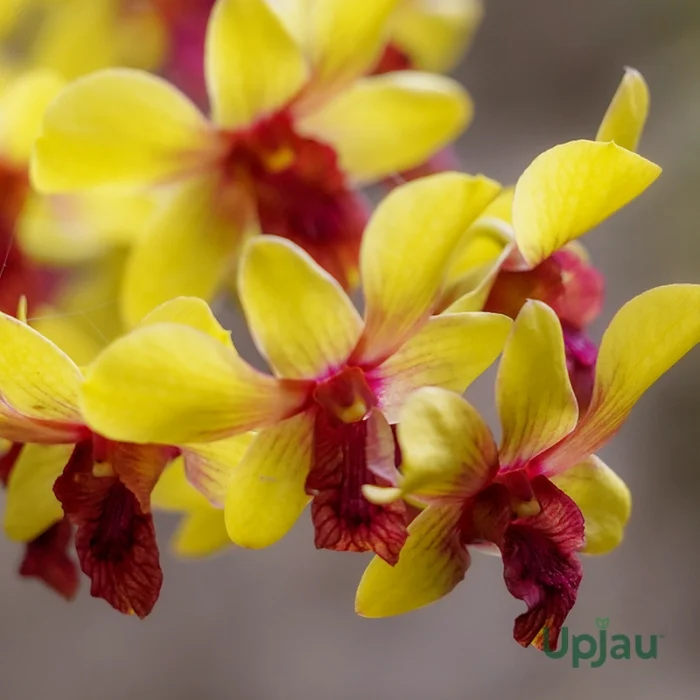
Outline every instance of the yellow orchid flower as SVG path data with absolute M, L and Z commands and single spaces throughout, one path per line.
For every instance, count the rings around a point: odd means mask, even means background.
M 293 239 L 348 287 L 354 280 L 360 236 L 365 222 L 365 207 L 353 186 L 417 164 L 457 135 L 471 116 L 471 104 L 459 85 L 444 77 L 412 72 L 361 79 L 382 48 L 387 22 L 398 0 L 382 0 L 360 8 L 354 0 L 332 0 L 314 5 L 301 44 L 265 0 L 217 0 L 209 22 L 205 63 L 212 114 L 211 122 L 182 94 L 159 78 L 138 71 L 112 70 L 99 72 L 75 82 L 58 97 L 47 112 L 33 158 L 33 183 L 43 192 L 81 191 L 110 184 L 140 188 L 177 183 L 169 202 L 140 241 L 128 265 L 122 303 L 126 320 L 132 325 L 161 302 L 181 294 L 211 298 L 231 271 L 246 233 L 255 229 Z
M 462 580 L 470 562 L 467 547 L 497 547 L 503 559 L 505 584 L 512 595 L 526 602 L 529 610 L 516 619 L 513 636 L 521 645 L 555 648 L 560 629 L 575 600 L 583 571 L 575 553 L 603 554 L 619 545 L 630 513 L 630 495 L 624 483 L 594 454 L 619 430 L 639 397 L 666 371 L 700 341 L 700 285 L 674 285 L 653 289 L 631 300 L 616 314 L 601 341 L 591 405 L 581 414 L 567 374 L 563 333 L 555 312 L 542 302 L 528 301 L 520 311 L 503 352 L 496 382 L 496 401 L 503 434 L 499 448 L 479 413 L 458 395 L 435 388 L 420 389 L 408 399 L 399 417 L 398 436 L 403 460 L 402 475 L 394 488 L 365 487 L 365 494 L 375 503 L 388 503 L 401 496 L 416 497 L 428 505 L 409 526 L 409 537 L 394 568 L 376 556 L 367 569 L 358 588 L 356 607 L 361 616 L 378 617 L 403 613 L 440 599 Z
M 363 237 L 360 262 L 365 304 L 364 322 L 336 280 L 293 243 L 277 237 L 257 237 L 247 242 L 238 276 L 238 293 L 255 343 L 274 371 L 274 376 L 254 371 L 234 350 L 201 333 L 174 323 L 148 324 L 110 345 L 87 371 L 81 404 L 92 427 L 113 439 L 171 444 L 200 443 L 259 430 L 239 466 L 212 488 L 201 488 L 210 479 L 206 467 L 189 477 L 212 501 L 224 500 L 226 525 L 232 541 L 253 549 L 268 546 L 285 535 L 311 499 L 317 547 L 355 551 L 372 550 L 394 562 L 405 537 L 403 506 L 374 507 L 363 498 L 359 488 L 367 481 L 385 485 L 393 476 L 395 445 L 389 425 L 396 422 L 400 406 L 412 389 L 431 384 L 461 391 L 493 362 L 503 345 L 511 321 L 502 316 L 489 314 L 450 314 L 429 318 L 441 290 L 447 263 L 463 231 L 497 194 L 499 187 L 487 178 L 447 173 L 416 181 L 394 191 L 379 205 Z

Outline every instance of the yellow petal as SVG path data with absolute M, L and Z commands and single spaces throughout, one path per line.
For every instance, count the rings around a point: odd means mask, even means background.
M 473 109 L 468 94 L 454 81 L 443 76 L 407 71 L 387 74 L 359 80 L 322 108 L 308 115 L 299 122 L 300 129 L 332 145 L 338 153 L 341 167 L 357 182 L 374 180 L 419 165 L 445 145 L 455 139 L 471 120 Z
M 153 507 L 161 510 L 179 512 L 188 512 L 198 510 L 205 510 L 213 507 L 205 497 L 191 484 L 187 478 L 184 465 L 184 459 L 178 458 L 166 467 L 160 476 L 151 494 L 151 503 Z
M 360 263 L 366 306 L 365 316 L 366 324 L 362 344 L 362 358 L 366 363 L 382 361 L 407 339 L 432 311 L 442 290 L 449 262 L 462 235 L 499 191 L 499 184 L 482 176 L 471 176 L 454 173 L 443 173 L 419 179 L 397 188 L 379 204 L 366 230 L 361 250 Z
M 42 306 L 37 310 L 36 315 L 29 319 L 30 326 L 58 347 L 64 352 L 79 366 L 85 366 L 96 357 L 103 345 L 95 335 L 90 333 L 77 321 L 75 317 L 58 311 L 49 306 Z
M 42 120 L 46 108 L 63 87 L 63 80 L 53 71 L 38 70 L 25 73 L 9 85 L 0 98 L 0 142 L 4 157 L 16 166 L 27 167 L 34 142 L 39 134 Z
M 356 612 L 365 617 L 375 618 L 402 614 L 433 603 L 448 594 L 464 577 L 470 561 L 468 552 L 459 542 L 457 530 L 461 509 L 455 505 L 437 506 L 433 505 L 424 510 L 411 524 L 408 529 L 409 536 L 401 552 L 398 563 L 392 567 L 379 557 L 375 556 L 365 571 L 358 587 L 355 606 Z
M 210 506 L 209 509 L 190 513 L 183 517 L 175 532 L 171 541 L 172 550 L 178 556 L 186 558 L 200 558 L 215 554 L 231 546 L 231 542 L 226 529 L 223 510 Z
M 632 299 L 619 310 L 603 335 L 597 361 L 594 387 L 590 406 L 574 432 L 543 458 L 543 462 L 551 473 L 568 467 L 595 452 L 617 432 L 643 393 L 700 341 L 700 285 L 678 284 L 654 288 Z
M 32 176 L 35 186 L 42 192 L 72 191 L 103 185 L 146 185 L 175 178 L 206 162 L 206 154 L 216 147 L 214 134 L 204 117 L 188 99 L 162 79 L 139 71 L 123 69 L 110 69 L 81 78 L 67 87 L 46 111 L 42 134 L 37 141 L 32 162 Z
M 209 23 L 206 47 L 206 73 L 214 120 L 217 124 L 229 128 L 241 127 L 282 107 L 299 91 L 307 77 L 307 67 L 300 48 L 278 17 L 265 0 L 219 0 L 212 12 Z
M 284 536 L 294 524 L 310 499 L 305 490 L 305 482 L 311 467 L 313 443 L 314 415 L 312 411 L 306 411 L 261 432 L 252 444 L 239 468 L 233 472 L 225 505 L 226 526 L 231 539 L 240 546 L 257 549 L 272 545 Z
M 554 311 L 542 302 L 528 301 L 523 307 L 515 321 L 500 362 L 496 385 L 497 406 L 503 431 L 500 455 L 502 468 L 523 466 L 531 459 L 569 434 L 575 427 L 578 417 L 578 405 L 568 377 L 561 325 Z
M 78 394 L 82 376 L 80 370 L 66 354 L 32 328 L 18 320 L 5 314 L 0 314 L 0 394 L 4 402 L 15 411 L 24 416 L 42 420 L 83 424 L 78 407 Z
M 350 300 L 335 279 L 317 265 L 305 252 L 289 241 L 270 236 L 252 238 L 247 245 L 241 263 L 239 277 L 239 296 L 255 343 L 277 373 L 282 376 L 293 378 L 313 378 L 321 376 L 345 362 L 359 339 L 362 329 L 361 318 Z
M 82 398 L 84 413 L 92 428 L 114 440 L 176 444 L 204 442 L 220 439 L 277 421 L 297 411 L 306 399 L 306 386 L 289 386 L 258 372 L 244 362 L 233 349 L 226 347 L 205 333 L 187 326 L 173 323 L 160 323 L 139 328 L 109 345 L 86 372 Z
M 24 446 L 16 463 L 12 470 L 8 481 L 4 525 L 6 535 L 12 540 L 26 542 L 34 539 L 63 517 L 63 510 L 53 491 L 54 482 L 62 472 L 74 449 L 74 445 L 40 445 L 30 444 Z
M 622 541 L 625 527 L 631 514 L 631 496 L 628 488 L 619 476 L 594 455 L 552 478 L 553 482 L 568 495 L 572 498 L 583 514 L 585 522 L 585 545 L 582 552 L 589 554 L 605 554 L 616 548 Z
M 215 206 L 216 182 L 214 178 L 198 178 L 184 184 L 160 212 L 154 217 L 133 249 L 126 268 L 122 291 L 122 313 L 127 324 L 133 326 L 147 313 L 163 302 L 178 296 L 196 296 L 211 300 L 234 265 L 236 252 L 242 240 L 242 227 L 230 218 L 223 216 Z
M 417 390 L 405 403 L 398 426 L 398 437 L 402 453 L 401 471 L 403 475 L 401 486 L 404 493 L 432 497 L 449 497 L 463 499 L 479 491 L 494 477 L 498 467 L 497 449 L 490 431 L 477 411 L 456 393 L 433 387 Z
M 4 0 L 0 5 L 0 37 L 4 38 L 6 34 L 12 30 L 21 14 L 31 2 L 31 0 Z
M 661 172 L 659 166 L 611 142 L 606 143 L 581 140 L 557 146 L 538 156 L 524 172 L 516 185 L 513 206 L 513 220 L 518 247 L 527 262 L 533 267 L 570 241 L 574 240 L 599 224 L 638 196 L 654 182 Z
M 596 141 L 613 141 L 619 145 L 631 151 L 636 151 L 647 117 L 649 109 L 649 89 L 642 75 L 636 69 L 626 68 L 624 76 L 606 112 L 596 137 Z
M 379 406 L 391 423 L 397 423 L 399 410 L 411 392 L 423 386 L 437 386 L 460 393 L 490 366 L 503 349 L 511 324 L 510 319 L 498 314 L 473 313 L 444 315 L 431 318 L 422 329 L 405 343 L 383 363 L 368 373 L 379 399 Z

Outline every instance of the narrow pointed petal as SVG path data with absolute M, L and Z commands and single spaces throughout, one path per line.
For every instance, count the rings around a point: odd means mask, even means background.
M 624 76 L 608 108 L 596 136 L 597 141 L 613 141 L 622 147 L 632 151 L 636 151 L 648 115 L 650 98 L 647 84 L 640 72 L 631 68 L 626 68 Z
M 659 166 L 611 142 L 606 143 L 581 140 L 558 145 L 538 156 L 520 177 L 516 186 L 513 204 L 513 222 L 518 246 L 527 263 L 533 267 L 569 242 L 579 237 L 599 224 L 637 197 L 653 183 L 662 171 Z
M 523 307 L 515 321 L 500 362 L 496 385 L 497 406 L 503 432 L 500 454 L 501 468 L 515 468 L 523 466 L 531 459 L 569 434 L 576 425 L 578 417 L 578 404 L 568 376 L 561 325 L 555 313 L 542 302 L 530 301 Z
M 454 140 L 472 119 L 473 108 L 469 97 L 457 83 L 446 77 L 407 71 L 388 74 L 360 80 L 326 105 L 300 120 L 300 129 L 332 145 L 339 155 L 341 167 L 357 182 L 372 181 L 419 165 L 444 146 Z
M 278 375 L 291 378 L 314 378 L 326 375 L 344 363 L 357 343 L 362 331 L 361 318 L 350 300 L 335 279 L 322 269 L 300 248 L 286 240 L 269 236 L 253 238 L 247 245 L 241 262 L 239 276 L 239 295 L 255 343 Z
M 222 127 L 237 128 L 248 124 L 284 106 L 300 89 L 306 81 L 308 70 L 300 48 L 276 14 L 265 0 L 219 0 L 211 14 L 207 35 L 205 60 L 207 84 L 215 122 Z
M 24 446 L 10 474 L 7 489 L 7 496 L 4 519 L 5 534 L 14 541 L 28 542 L 38 537 L 52 525 L 63 518 L 63 510 L 53 491 L 54 482 L 60 476 L 74 449 L 74 445 L 40 445 L 30 444 Z
M 478 492 L 492 480 L 498 469 L 497 449 L 490 431 L 478 412 L 456 393 L 436 388 L 423 388 L 411 395 L 401 412 L 398 428 L 398 437 L 402 455 L 401 471 L 404 478 L 400 485 L 405 493 L 425 496 L 431 498 L 450 498 L 462 500 Z
M 435 386 L 461 393 L 492 364 L 504 347 L 512 321 L 500 314 L 468 313 L 464 314 L 445 314 L 429 319 L 423 328 L 408 340 L 382 364 L 367 373 L 367 377 L 379 400 L 379 406 L 391 423 L 398 422 L 399 410 L 412 391 L 425 386 Z
M 187 98 L 162 79 L 139 71 L 124 69 L 111 69 L 91 74 L 74 82 L 65 89 L 46 111 L 42 133 L 36 144 L 32 167 L 32 177 L 35 185 L 41 192 L 65 192 L 103 185 L 145 185 L 172 179 L 190 170 L 216 146 L 214 133 L 203 116 Z
M 552 482 L 572 499 L 581 511 L 585 521 L 585 544 L 581 552 L 589 554 L 605 554 L 616 548 L 622 541 L 625 527 L 631 514 L 631 496 L 628 488 L 619 476 L 596 456 L 592 455 L 586 459 L 552 478 Z
M 446 276 L 448 263 L 462 235 L 499 191 L 499 184 L 482 176 L 471 176 L 454 173 L 443 173 L 420 179 L 395 189 L 379 205 L 366 230 L 361 250 L 360 267 L 366 306 L 364 335 L 356 352 L 357 357 L 367 364 L 380 363 L 399 347 L 429 316 L 439 298 Z
M 186 514 L 179 524 L 171 541 L 171 548 L 177 556 L 190 559 L 197 559 L 213 555 L 232 546 L 231 540 L 226 529 L 223 511 L 211 506 L 206 510 L 200 510 Z
M 376 618 L 402 614 L 433 603 L 448 594 L 464 577 L 470 561 L 468 552 L 459 542 L 458 525 L 461 514 L 461 507 L 454 505 L 432 505 L 418 515 L 408 528 L 409 535 L 396 565 L 392 567 L 380 558 L 375 557 L 364 572 L 357 591 L 355 607 L 357 613 L 363 617 Z
M 651 289 L 626 303 L 615 316 L 603 336 L 597 360 L 593 393 L 588 410 L 573 433 L 565 440 L 543 456 L 541 461 L 546 473 L 555 473 L 573 465 L 595 452 L 618 431 L 639 399 L 650 386 L 696 345 L 700 339 L 700 285 L 676 284 Z
M 83 410 L 87 421 L 95 430 L 112 439 L 130 442 L 149 442 L 176 445 L 194 442 L 208 442 L 276 422 L 300 409 L 306 399 L 307 387 L 282 383 L 253 369 L 232 350 L 205 333 L 181 324 L 162 323 L 139 328 L 108 346 L 87 371 L 82 394 Z
M 0 393 L 5 403 L 12 409 L 23 416 L 40 420 L 79 424 L 83 423 L 78 407 L 78 395 L 82 376 L 79 369 L 68 356 L 52 343 L 26 324 L 6 314 L 0 314 Z
M 232 541 L 241 546 L 256 549 L 270 546 L 286 535 L 298 518 L 310 499 L 305 490 L 305 483 L 311 467 L 313 441 L 314 413 L 307 411 L 260 432 L 248 451 L 245 459 L 233 474 L 225 504 L 226 527 Z

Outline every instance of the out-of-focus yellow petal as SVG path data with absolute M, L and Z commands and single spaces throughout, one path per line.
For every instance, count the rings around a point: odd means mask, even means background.
M 254 549 L 263 548 L 273 544 L 283 537 L 292 527 L 311 498 L 305 492 L 305 482 L 311 467 L 315 413 L 307 411 L 260 432 L 249 449 L 243 462 L 233 473 L 225 505 L 226 526 L 231 539 L 238 545 Z
M 55 345 L 26 324 L 5 314 L 0 314 L 0 394 L 4 402 L 21 415 L 42 420 L 76 423 L 82 423 L 78 405 L 79 386 L 82 380 L 81 372 L 72 360 Z
M 87 371 L 82 394 L 82 404 L 86 418 L 93 429 L 115 440 L 177 444 L 204 442 L 220 439 L 277 421 L 297 411 L 305 401 L 307 390 L 304 386 L 290 386 L 258 372 L 244 362 L 234 351 L 203 332 L 181 324 L 162 323 L 139 328 L 109 345 Z
M 531 266 L 535 266 L 554 252 L 599 224 L 638 196 L 654 182 L 661 172 L 659 166 L 611 142 L 606 143 L 580 140 L 556 146 L 537 157 L 521 176 L 516 185 L 513 206 L 513 221 L 517 244 L 524 258 Z
M 178 296 L 195 296 L 210 300 L 220 288 L 226 275 L 233 268 L 236 252 L 242 241 L 242 225 L 225 216 L 215 205 L 217 194 L 216 178 L 204 177 L 185 183 L 162 210 L 154 217 L 133 249 L 126 268 L 121 297 L 122 312 L 126 325 L 133 326 L 147 313 L 163 302 Z
M 522 465 L 569 434 L 575 427 L 578 417 L 578 405 L 568 376 L 561 325 L 554 311 L 542 302 L 528 301 L 517 316 L 500 362 L 496 385 L 497 406 L 503 432 L 500 454 L 502 468 L 515 468 Z
M 649 109 L 649 89 L 641 73 L 634 69 L 626 68 L 624 76 L 608 108 L 596 136 L 596 141 L 613 141 L 622 147 L 632 151 L 636 151 L 647 117 Z
M 305 252 L 289 241 L 271 236 L 251 238 L 245 249 L 239 269 L 239 296 L 255 343 L 277 373 L 282 376 L 293 378 L 313 378 L 321 376 L 345 362 L 358 341 L 362 331 L 361 318 L 350 300 L 335 279 L 317 265 Z
M 498 455 L 496 445 L 489 429 L 477 411 L 456 393 L 434 387 L 420 389 L 410 396 L 401 412 L 398 428 L 398 437 L 402 453 L 401 472 L 403 476 L 401 487 L 404 493 L 425 496 L 433 498 L 444 497 L 462 499 L 470 496 L 482 489 L 495 475 L 498 468 Z
M 511 325 L 510 318 L 497 314 L 475 313 L 471 314 L 447 314 L 431 318 L 419 332 L 413 336 L 383 363 L 369 373 L 374 388 L 378 395 L 380 408 L 391 423 L 398 422 L 400 408 L 412 391 L 424 386 L 437 386 L 460 393 L 491 365 L 503 348 Z
M 433 505 L 424 510 L 408 527 L 409 536 L 402 550 L 397 564 L 392 567 L 379 557 L 374 557 L 365 571 L 358 587 L 355 605 L 356 612 L 361 616 L 373 618 L 402 614 L 433 603 L 448 594 L 464 577 L 470 562 L 469 553 L 459 542 L 457 530 L 461 509 L 454 505 Z
M 10 474 L 7 489 L 7 499 L 4 520 L 5 533 L 12 540 L 26 542 L 36 538 L 53 524 L 62 518 L 63 512 L 61 505 L 53 493 L 53 485 L 67 463 L 74 448 L 74 445 L 40 445 L 30 444 L 24 446 Z
M 21 75 L 4 90 L 0 99 L 0 148 L 5 158 L 15 165 L 24 167 L 28 164 L 34 142 L 39 133 L 43 116 L 47 106 L 60 91 L 64 84 L 59 75 L 50 71 L 36 70 Z
M 585 545 L 582 551 L 588 554 L 605 554 L 616 548 L 622 541 L 625 527 L 631 514 L 631 495 L 628 488 L 619 476 L 595 455 L 591 455 L 588 459 L 553 477 L 552 481 L 569 496 L 572 498 L 583 514 L 585 522 Z
M 183 458 L 178 458 L 165 468 L 158 480 L 151 494 L 151 504 L 156 508 L 161 510 L 179 512 L 188 512 L 200 509 L 204 510 L 213 507 L 209 502 L 187 479 Z
M 300 48 L 279 18 L 265 0 L 219 0 L 213 10 L 209 24 L 206 47 L 206 73 L 214 120 L 217 124 L 229 128 L 241 127 L 280 108 L 294 96 L 304 84 L 308 70 Z
M 203 116 L 188 98 L 160 78 L 140 71 L 124 69 L 110 69 L 89 75 L 70 84 L 46 110 L 42 133 L 36 144 L 32 165 L 32 181 L 41 192 L 73 191 L 103 185 L 146 185 L 175 178 L 206 162 L 207 154 L 217 147 L 215 134 Z
M 392 41 L 408 55 L 416 68 L 432 72 L 445 72 L 451 69 L 466 49 L 481 22 L 483 15 L 483 5 L 481 0 L 412 0 L 404 3 L 396 14 L 392 29 Z
M 76 318 L 70 315 L 66 315 L 49 306 L 43 306 L 37 310 L 36 315 L 29 319 L 30 324 L 36 331 L 56 345 L 64 352 L 79 366 L 85 366 L 94 359 L 101 349 L 103 345 L 95 335 L 88 333 L 80 323 L 76 322 Z
M 360 80 L 323 107 L 299 121 L 300 129 L 332 145 L 339 154 L 341 167 L 357 182 L 371 181 L 421 164 L 443 146 L 455 139 L 471 120 L 473 111 L 470 99 L 458 83 L 446 77 L 409 71 L 386 74 Z
M 441 292 L 450 259 L 460 238 L 484 208 L 498 194 L 499 184 L 482 176 L 471 176 L 455 173 L 442 173 L 413 181 L 394 190 L 379 204 L 366 230 L 361 249 L 360 266 L 366 305 L 366 326 L 360 350 L 362 358 L 366 363 L 382 361 L 401 345 L 430 314 Z
M 632 299 L 619 310 L 603 335 L 596 365 L 595 382 L 591 402 L 587 411 L 572 434 L 543 457 L 543 464 L 549 472 L 555 473 L 576 463 L 596 451 L 618 431 L 635 404 L 647 389 L 700 341 L 700 285 L 678 284 L 654 288 Z
M 185 515 L 179 524 L 171 541 L 172 550 L 178 556 L 186 558 L 200 558 L 215 554 L 231 546 L 231 541 L 226 529 L 224 514 L 223 510 L 211 506 L 206 510 L 199 510 Z
M 26 7 L 30 5 L 31 0 L 4 0 L 0 5 L 0 37 L 4 37 L 8 32 L 12 30 L 21 13 Z

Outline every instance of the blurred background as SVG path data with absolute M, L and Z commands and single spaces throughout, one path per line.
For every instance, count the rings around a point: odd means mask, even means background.
M 612 555 L 584 560 L 585 578 L 567 624 L 571 634 L 596 633 L 595 617 L 609 617 L 611 633 L 661 635 L 656 660 L 608 661 L 603 667 L 571 669 L 570 656 L 559 661 L 520 647 L 511 639 L 512 620 L 524 607 L 506 593 L 499 559 L 475 555 L 466 582 L 440 603 L 403 617 L 379 621 L 362 620 L 353 613 L 354 592 L 367 558 L 313 550 L 310 523 L 304 518 L 286 540 L 263 552 L 233 551 L 211 560 L 188 564 L 163 553 L 165 582 L 159 603 L 146 621 L 123 617 L 90 596 L 84 579 L 78 600 L 68 605 L 37 582 L 22 580 L 14 573 L 20 553 L 18 546 L 0 538 L 0 699 L 5 700 L 191 700 L 324 700 L 389 699 L 480 700 L 615 697 L 683 700 L 700 697 L 699 653 L 700 587 L 698 432 L 700 425 L 700 350 L 696 350 L 650 390 L 603 458 L 623 476 L 634 494 L 634 511 L 624 544 Z M 486 15 L 471 50 L 455 72 L 474 97 L 478 116 L 459 144 L 463 168 L 511 183 L 538 152 L 561 141 L 593 135 L 627 64 L 643 71 L 652 91 L 652 112 L 639 152 L 664 166 L 664 176 L 642 197 L 584 240 L 608 281 L 607 303 L 595 337 L 622 303 L 648 287 L 675 281 L 700 281 L 700 4 L 695 0 L 614 0 L 591 2 L 485 0 Z M 478 406 L 491 405 L 489 376 L 469 391 Z M 164 550 L 175 519 L 162 515 L 156 523 Z

